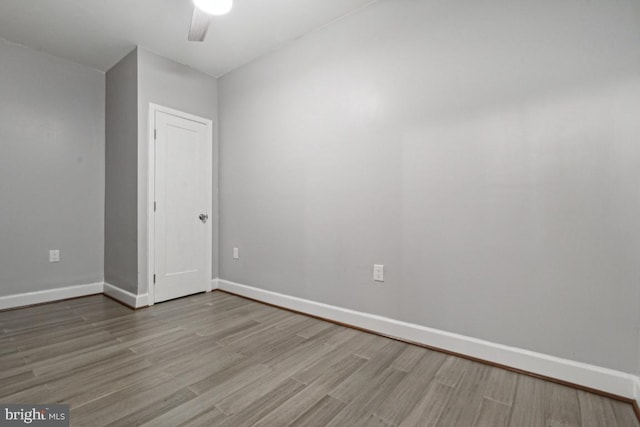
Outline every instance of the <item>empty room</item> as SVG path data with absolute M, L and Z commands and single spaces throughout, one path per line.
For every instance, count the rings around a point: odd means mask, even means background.
M 388 426 L 640 427 L 640 0 L 1 0 L 0 5 L 0 426 Z

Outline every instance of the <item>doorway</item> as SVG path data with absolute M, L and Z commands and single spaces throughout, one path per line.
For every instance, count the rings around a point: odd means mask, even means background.
M 154 303 L 211 290 L 211 261 L 212 239 L 211 215 L 212 197 L 212 121 L 175 110 L 151 104 L 150 111 L 149 203 L 149 298 Z

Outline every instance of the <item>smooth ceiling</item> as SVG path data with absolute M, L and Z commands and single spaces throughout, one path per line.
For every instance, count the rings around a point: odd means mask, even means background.
M 275 49 L 284 44 L 369 4 L 376 0 L 236 0 L 231 14 L 213 19 L 205 43 L 188 42 L 187 37 L 192 11 L 192 0 L 1 0 L 0 5 L 0 37 L 13 42 L 18 43 L 105 71 L 138 44 L 158 54 L 215 76 L 219 76 Z

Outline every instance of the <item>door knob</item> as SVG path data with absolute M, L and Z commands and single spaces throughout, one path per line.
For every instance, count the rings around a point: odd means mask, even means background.
M 205 224 L 208 219 L 208 214 L 200 214 L 199 217 L 200 220 Z

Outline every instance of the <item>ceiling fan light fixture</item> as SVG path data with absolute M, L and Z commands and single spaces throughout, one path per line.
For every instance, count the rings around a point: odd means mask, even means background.
M 224 15 L 230 12 L 233 6 L 233 0 L 193 0 L 194 5 L 203 12 L 207 14 L 217 16 Z

